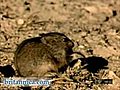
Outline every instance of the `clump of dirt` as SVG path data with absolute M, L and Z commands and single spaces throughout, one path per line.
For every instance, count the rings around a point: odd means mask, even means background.
M 98 89 L 111 90 L 119 90 L 120 88 L 120 52 L 120 10 L 119 5 L 120 7 L 120 1 L 118 0 L 108 0 L 110 1 L 104 0 L 89 0 L 85 1 L 81 0 L 29 0 L 1 0 L 0 3 L 0 66 L 1 68 L 5 66 L 10 65 L 15 71 L 13 56 L 14 58 L 14 53 L 18 44 L 19 44 L 24 40 L 30 38 L 40 36 L 38 35 L 42 33 L 53 32 L 58 32 L 63 33 L 67 36 L 73 41 L 75 45 L 73 49 L 76 52 L 81 52 L 87 59 L 90 57 L 101 57 L 108 61 L 108 65 L 106 69 L 101 69 L 96 72 L 90 72 L 88 68 L 87 67 L 89 67 L 90 62 L 85 62 L 81 58 L 81 56 L 74 55 L 74 57 L 72 60 L 76 59 L 80 62 L 75 62 L 78 64 L 76 68 L 72 67 L 68 67 L 68 69 L 63 73 L 61 75 L 57 81 L 54 81 L 52 85 L 48 87 L 40 87 L 38 88 L 56 89 L 54 88 L 61 89 L 88 89 L 92 88 L 94 90 Z M 114 83 L 108 85 L 104 84 L 93 84 L 89 81 L 93 81 L 96 79 L 112 79 Z M 10 86 L 7 86 L 1 85 L 0 88 L 8 88 L 12 90 L 14 88 Z M 5 76 L 1 72 L 0 77 L 2 78 Z M 87 65 L 88 66 L 85 68 L 81 68 L 85 65 Z M 13 87 L 15 88 L 18 89 L 19 87 Z M 87 81 L 83 81 L 86 80 L 87 77 Z M 84 62 L 85 64 L 82 63 Z

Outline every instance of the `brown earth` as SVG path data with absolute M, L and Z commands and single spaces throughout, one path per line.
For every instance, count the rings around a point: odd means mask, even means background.
M 94 90 L 120 90 L 120 0 L 0 0 L 0 66 L 11 65 L 15 69 L 13 63 L 14 65 L 14 59 L 13 61 L 14 53 L 14 52 L 18 44 L 22 42 L 24 40 L 28 38 L 39 36 L 40 33 L 53 32 L 53 31 L 58 32 L 64 33 L 67 36 L 73 41 L 75 45 L 73 49 L 75 51 L 81 52 L 83 54 L 87 57 L 93 56 L 105 58 L 108 62 L 108 69 L 102 71 L 96 74 L 98 74 L 102 78 L 106 78 L 113 79 L 113 83 L 112 84 L 104 85 L 103 84 L 97 85 L 93 85 L 92 88 Z M 89 89 L 89 84 L 88 86 L 84 85 L 84 83 L 77 84 L 73 83 L 65 83 L 61 81 L 61 82 L 65 84 L 60 84 L 58 85 L 54 84 L 48 88 L 47 86 L 47 88 L 51 90 L 60 90 L 65 89 L 72 90 L 76 90 L 83 89 L 81 90 Z M 68 73 L 66 75 L 73 71 L 75 71 L 70 68 L 67 69 L 69 70 L 64 73 Z M 0 87 L 5 89 L 4 85 Z M 84 76 L 77 76 L 77 78 L 79 77 L 80 78 Z M 80 71 L 83 75 L 84 72 Z M 3 77 L 2 73 L 0 77 Z M 17 87 L 13 89 L 17 90 Z M 103 72 L 105 73 L 100 73 Z M 8 88 L 10 87 L 5 87 Z

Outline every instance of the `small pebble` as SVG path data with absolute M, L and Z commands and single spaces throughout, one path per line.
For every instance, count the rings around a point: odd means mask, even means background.
M 19 19 L 18 18 L 17 23 L 20 25 L 24 24 L 24 20 L 23 19 Z
M 84 49 L 85 47 L 86 46 L 80 45 L 79 44 L 78 48 Z

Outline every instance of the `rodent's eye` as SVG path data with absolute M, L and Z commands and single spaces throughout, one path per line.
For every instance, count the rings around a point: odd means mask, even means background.
M 68 38 L 63 38 L 64 43 L 65 42 L 69 41 Z

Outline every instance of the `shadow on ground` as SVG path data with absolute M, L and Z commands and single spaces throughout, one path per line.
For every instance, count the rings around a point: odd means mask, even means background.
M 70 66 L 74 66 L 74 65 L 78 60 L 79 59 L 81 60 L 81 65 L 84 66 L 83 69 L 87 69 L 89 72 L 96 73 L 100 71 L 98 70 L 104 69 L 108 69 L 107 64 L 108 66 L 108 61 L 105 59 L 101 57 L 97 57 L 93 56 L 91 57 L 83 58 L 78 58 L 77 60 L 72 60 L 74 61 L 70 63 Z
M 4 76 L 5 77 L 13 77 L 15 74 L 15 72 L 11 65 L 7 65 L 5 66 L 0 66 L 0 71 Z

